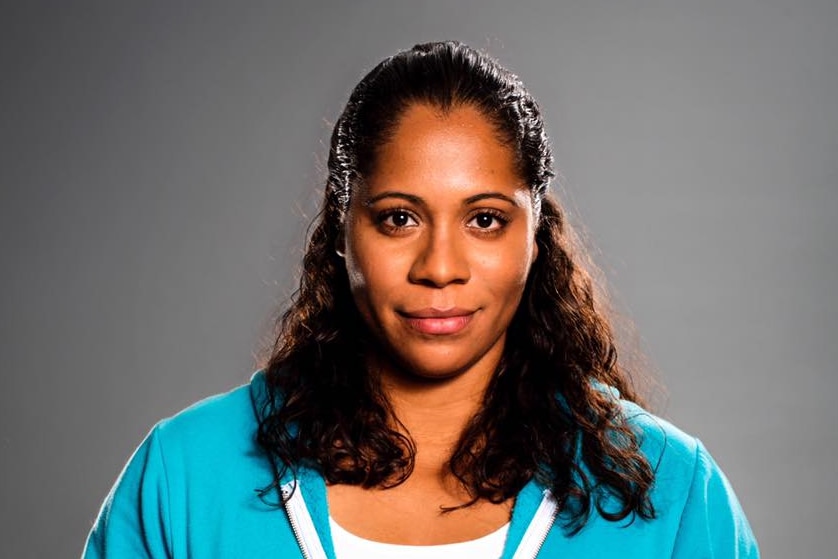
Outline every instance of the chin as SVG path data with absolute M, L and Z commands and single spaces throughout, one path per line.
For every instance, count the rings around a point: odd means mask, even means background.
M 443 381 L 458 377 L 464 372 L 463 369 L 446 367 L 444 368 L 421 368 L 423 369 L 412 368 L 407 370 L 410 375 L 417 378 L 428 381 Z
M 458 377 L 467 372 L 475 363 L 476 359 L 470 359 L 465 357 L 455 358 L 451 356 L 441 356 L 437 359 L 433 359 L 426 351 L 421 357 L 412 359 L 408 356 L 397 356 L 395 361 L 399 364 L 398 369 L 408 376 L 428 381 L 442 381 Z

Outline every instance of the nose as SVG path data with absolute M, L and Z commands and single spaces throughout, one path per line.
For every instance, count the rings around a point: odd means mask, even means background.
M 453 283 L 465 284 L 470 278 L 470 268 L 465 248 L 462 241 L 457 235 L 447 231 L 438 229 L 429 231 L 418 251 L 409 272 L 409 282 L 440 288 Z

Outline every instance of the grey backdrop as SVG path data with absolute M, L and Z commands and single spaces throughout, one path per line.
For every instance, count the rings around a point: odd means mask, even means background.
M 732 480 L 767 557 L 829 557 L 838 546 L 836 379 L 838 303 L 833 287 L 838 269 L 838 3 L 834 0 L 659 2 L 646 1 L 524 2 L 333 2 L 4 2 L 0 11 L 0 254 L 2 259 L 0 333 L 0 557 L 77 556 L 99 506 L 127 457 L 154 422 L 201 398 L 246 381 L 275 308 L 292 289 L 305 224 L 317 205 L 329 130 L 354 82 L 381 57 L 420 41 L 453 37 L 487 49 L 523 77 L 544 108 L 563 180 L 561 193 L 577 223 L 584 223 L 621 308 L 634 319 L 644 347 L 670 396 L 658 411 L 705 442 Z

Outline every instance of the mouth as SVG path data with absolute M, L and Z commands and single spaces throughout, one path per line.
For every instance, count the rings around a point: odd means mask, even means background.
M 409 311 L 399 311 L 399 314 L 411 328 L 423 334 L 434 335 L 452 335 L 464 330 L 471 321 L 476 311 L 462 308 L 439 309 L 433 308 L 426 308 Z

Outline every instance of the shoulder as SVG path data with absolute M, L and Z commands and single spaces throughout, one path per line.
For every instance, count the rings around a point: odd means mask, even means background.
M 620 410 L 620 416 L 637 438 L 642 453 L 654 471 L 656 479 L 665 479 L 670 490 L 680 488 L 685 492 L 691 480 L 693 472 L 702 452 L 706 452 L 698 439 L 682 430 L 668 421 L 645 409 L 636 403 L 622 398 L 620 392 L 615 388 L 594 380 L 595 387 L 617 403 Z
M 670 422 L 652 413 L 635 403 L 621 399 L 619 401 L 624 419 L 637 438 L 641 451 L 654 472 L 655 479 L 651 496 L 656 509 L 681 508 L 686 503 L 698 469 L 711 458 L 701 442 L 694 436 L 684 431 Z
M 700 557 L 752 559 L 760 556 L 752 531 L 732 489 L 721 470 L 698 439 L 658 416 L 629 401 L 623 400 L 615 389 L 604 386 L 598 387 L 611 395 L 619 405 L 622 418 L 637 437 L 641 452 L 653 469 L 654 479 L 649 495 L 654 509 L 654 518 L 648 520 L 634 516 L 621 522 L 612 522 L 595 510 L 579 534 L 568 536 L 559 526 L 544 545 L 545 556 L 575 556 L 670 557 L 677 559 Z
M 653 469 L 655 477 L 651 495 L 659 525 L 668 525 L 668 531 L 676 535 L 672 556 L 690 555 L 690 550 L 701 549 L 713 550 L 723 557 L 759 557 L 759 552 L 750 526 L 733 489 L 726 476 L 700 440 L 632 402 L 620 400 L 625 420 L 636 434 L 643 453 Z
M 259 399 L 264 383 L 262 372 L 253 375 L 249 384 L 239 386 L 225 393 L 209 397 L 194 404 L 154 426 L 141 447 L 145 447 L 148 458 L 143 460 L 141 478 L 160 478 L 173 506 L 182 507 L 184 512 L 190 510 L 203 510 L 217 502 L 238 502 L 242 495 L 253 496 L 255 489 L 268 486 L 273 481 L 273 471 L 271 463 L 257 442 Z M 174 513 L 179 518 L 184 514 Z
M 237 387 L 226 393 L 204 399 L 154 426 L 129 460 L 105 501 L 88 540 L 85 557 L 180 556 L 189 548 L 199 549 L 223 546 L 228 538 L 231 546 L 237 545 L 244 530 L 264 530 L 256 520 L 228 526 L 219 522 L 218 514 L 233 515 L 240 519 L 269 507 L 261 502 L 254 490 L 269 485 L 273 478 L 271 466 L 255 441 L 258 424 L 256 406 L 263 382 L 261 373 L 255 373 L 249 384 Z
M 668 421 L 650 412 L 633 402 L 620 400 L 623 417 L 637 437 L 642 451 L 658 477 L 663 476 L 667 478 L 681 479 L 685 477 L 688 484 L 701 453 L 706 452 L 698 439 L 682 430 Z
M 249 383 L 236 387 L 225 393 L 214 395 L 195 403 L 174 415 L 158 422 L 152 429 L 147 439 L 158 445 L 166 460 L 166 465 L 175 469 L 178 465 L 197 471 L 206 471 L 208 466 L 230 466 L 229 462 L 260 454 L 256 442 L 260 409 L 265 387 L 264 375 L 260 370 L 253 374 Z
M 238 438 L 249 429 L 254 429 L 258 423 L 257 416 L 260 399 L 264 389 L 264 380 L 262 371 L 258 371 L 253 374 L 249 383 L 236 387 L 225 393 L 214 395 L 197 402 L 174 415 L 159 422 L 155 428 L 162 437 L 173 440 L 185 439 L 195 443 L 205 439 L 220 438 L 231 435 Z

